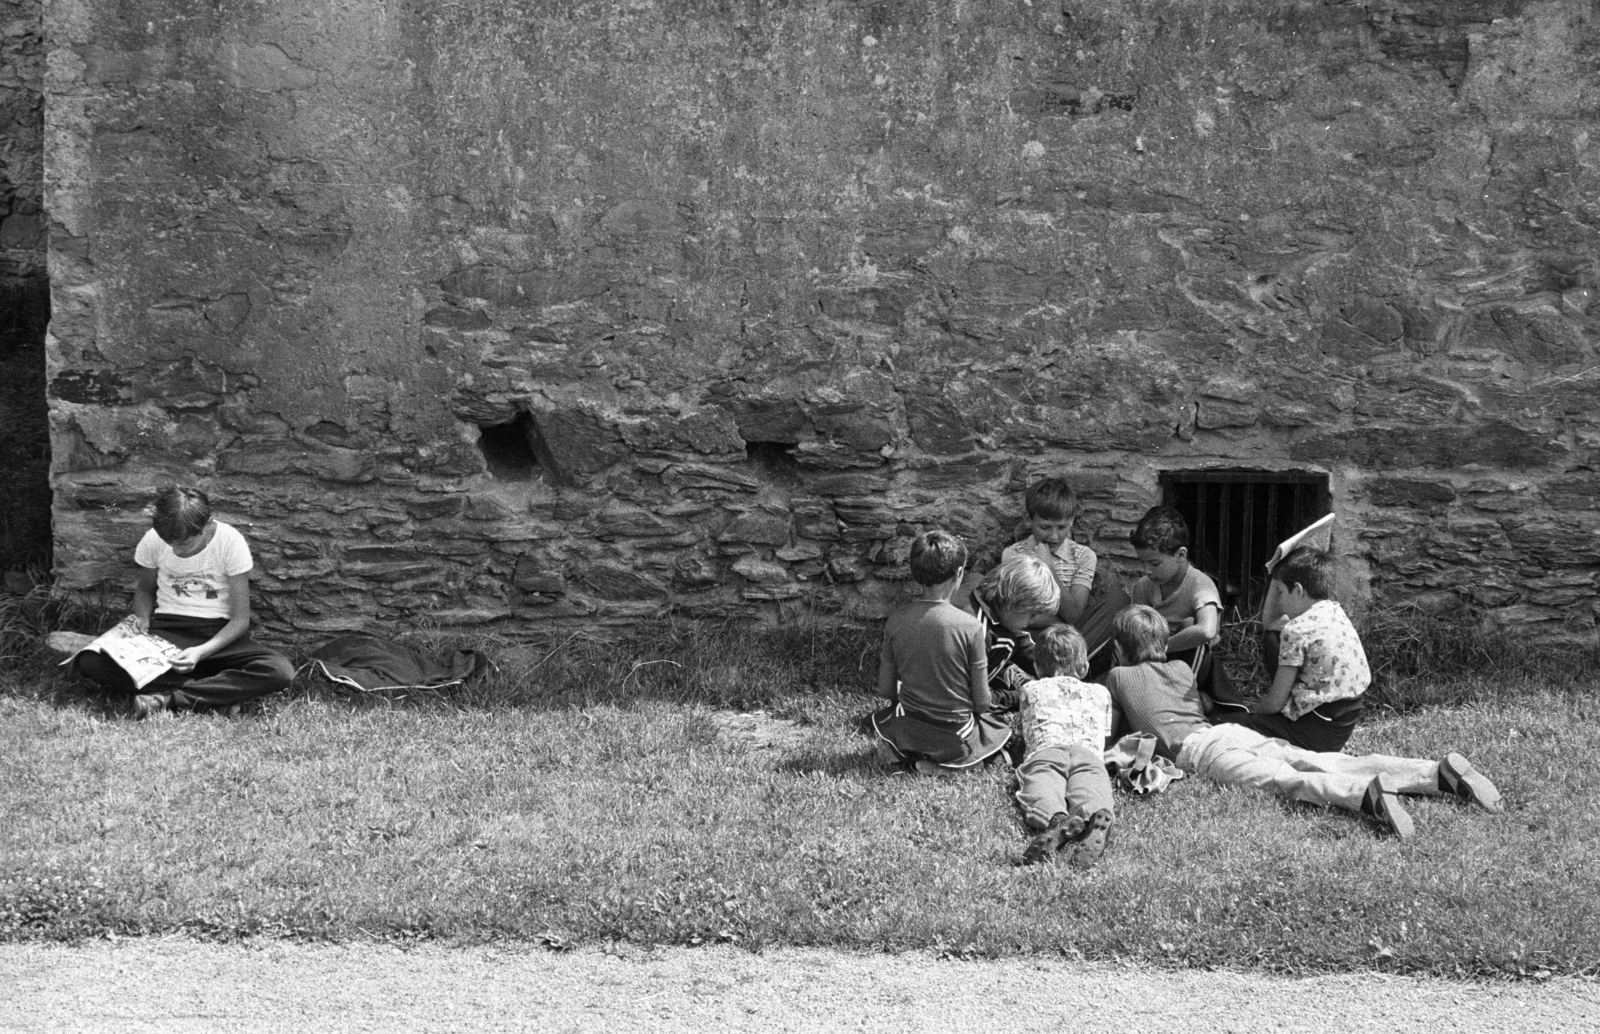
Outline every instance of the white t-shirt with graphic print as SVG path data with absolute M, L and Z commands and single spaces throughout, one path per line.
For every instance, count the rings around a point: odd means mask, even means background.
M 181 557 L 152 529 L 147 531 L 136 547 L 134 560 L 142 567 L 157 571 L 156 613 L 209 619 L 230 617 L 228 577 L 247 573 L 255 566 L 248 545 L 242 534 L 230 525 L 217 520 L 211 540 L 200 552 L 190 557 Z

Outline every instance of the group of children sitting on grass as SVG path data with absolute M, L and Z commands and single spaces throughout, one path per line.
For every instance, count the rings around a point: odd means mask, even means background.
M 1214 582 L 1188 561 L 1188 525 L 1174 509 L 1155 506 L 1139 521 L 1130 540 L 1147 572 L 1126 595 L 1115 590 L 1091 604 L 1096 555 L 1070 538 L 1078 502 L 1066 482 L 1049 478 L 1030 487 L 1024 500 L 1031 535 L 1003 552 L 999 565 L 982 577 L 967 577 L 967 550 L 959 538 L 938 529 L 918 536 L 911 545 L 910 573 L 922 592 L 888 617 L 877 688 L 891 703 L 870 716 L 879 755 L 890 766 L 926 774 L 959 773 L 1009 754 L 1018 759 L 1016 796 L 1034 836 L 1022 856 L 1029 863 L 1059 860 L 1086 869 L 1102 857 L 1115 815 L 1104 751 L 1122 729 L 1154 738 L 1154 752 L 1184 772 L 1361 814 L 1402 838 L 1414 832 L 1401 795 L 1450 795 L 1494 813 L 1501 810 L 1497 788 L 1457 752 L 1436 761 L 1341 752 L 1359 717 L 1370 674 L 1359 636 L 1333 594 L 1333 559 L 1327 551 L 1299 547 L 1274 566 L 1261 620 L 1276 644 L 1272 686 L 1253 704 L 1235 692 L 1212 648 L 1218 637 L 1222 602 Z M 1002 716 L 1019 711 L 1016 729 Z
M 1140 520 L 1130 539 L 1148 573 L 1125 595 L 1115 590 L 1091 602 L 1096 554 L 1069 537 L 1079 508 L 1070 485 L 1050 478 L 1031 486 L 1024 500 L 1031 534 L 1005 550 L 997 567 L 983 576 L 967 577 L 967 549 L 957 537 L 937 529 L 916 537 L 909 568 L 922 593 L 887 619 L 877 691 L 891 702 L 870 717 L 884 760 L 917 773 L 955 773 L 995 760 L 1020 733 L 1017 798 L 1036 834 L 1023 856 L 1031 862 L 1064 858 L 1086 867 L 1102 856 L 1113 820 L 1112 790 L 1103 752 L 1122 728 L 1153 738 L 1154 753 L 1186 772 L 1362 814 L 1404 838 L 1414 828 L 1399 795 L 1446 794 L 1498 812 L 1499 795 L 1492 783 L 1457 752 L 1436 761 L 1340 752 L 1355 726 L 1370 676 L 1360 639 L 1333 594 L 1332 556 L 1322 550 L 1298 548 L 1274 567 L 1262 623 L 1277 634 L 1274 681 L 1264 697 L 1249 705 L 1235 692 L 1211 648 L 1218 638 L 1222 603 L 1214 582 L 1188 561 L 1188 527 L 1176 510 L 1156 506 Z M 180 648 L 170 669 L 143 688 L 106 655 L 90 650 L 77 654 L 76 670 L 111 692 L 131 695 L 139 717 L 177 708 L 226 710 L 288 686 L 295 670 L 285 656 L 250 640 L 249 548 L 239 531 L 213 518 L 208 497 L 195 489 L 172 487 L 157 495 L 151 527 L 136 548 L 135 618 L 140 628 Z M 1016 731 L 1005 716 L 1021 712 Z

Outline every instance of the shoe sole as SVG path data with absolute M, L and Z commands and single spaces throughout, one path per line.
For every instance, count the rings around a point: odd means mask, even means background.
M 1090 869 L 1101 859 L 1107 846 L 1113 819 L 1104 812 L 1098 812 L 1092 817 L 1075 846 L 1069 859 L 1069 864 L 1076 869 Z
M 1499 814 L 1502 810 L 1500 793 L 1489 779 L 1473 767 L 1465 757 L 1458 753 L 1450 753 L 1440 765 L 1456 796 L 1490 813 Z
M 1063 830 L 1059 828 L 1044 830 L 1031 840 L 1022 857 L 1022 863 L 1027 866 L 1054 860 L 1064 841 Z
M 1389 786 L 1383 776 L 1378 776 L 1369 787 L 1367 791 L 1366 802 L 1370 806 L 1372 817 L 1400 839 L 1408 839 L 1414 835 L 1414 822 L 1398 796 Z

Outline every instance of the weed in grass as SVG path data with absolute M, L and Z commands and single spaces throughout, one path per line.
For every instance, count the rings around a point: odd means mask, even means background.
M 21 863 L 8 871 L 0 870 L 0 940 L 77 940 L 106 932 L 107 887 L 96 872 L 65 869 L 60 863 L 48 860 L 18 859 Z

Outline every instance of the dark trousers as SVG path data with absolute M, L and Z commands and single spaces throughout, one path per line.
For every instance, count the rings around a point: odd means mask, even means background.
M 284 655 L 253 642 L 248 634 L 201 661 L 191 673 L 166 672 L 139 691 L 125 671 L 109 658 L 95 650 L 78 654 L 73 669 L 112 694 L 170 693 L 173 708 L 223 708 L 275 692 L 290 685 L 295 668 Z M 221 619 L 205 619 L 155 614 L 149 632 L 184 649 L 207 643 L 227 622 Z
M 1119 586 L 1113 585 L 1099 598 L 1092 600 L 1079 619 L 1076 626 L 1084 638 L 1089 655 L 1090 665 L 1086 678 L 1094 679 L 1108 671 L 1115 665 L 1112 624 L 1117 613 L 1128 605 L 1130 600 L 1126 592 Z
M 1217 700 L 1238 700 L 1238 695 L 1233 688 L 1221 659 L 1210 646 L 1202 646 L 1191 650 L 1167 653 L 1168 661 L 1180 661 L 1190 666 L 1194 673 L 1197 688 Z
M 1330 702 L 1292 721 L 1283 714 L 1255 714 L 1219 707 L 1208 717 L 1213 724 L 1238 724 L 1271 738 L 1280 739 L 1302 749 L 1315 752 L 1336 753 L 1344 748 L 1359 721 L 1364 702 L 1359 698 Z

